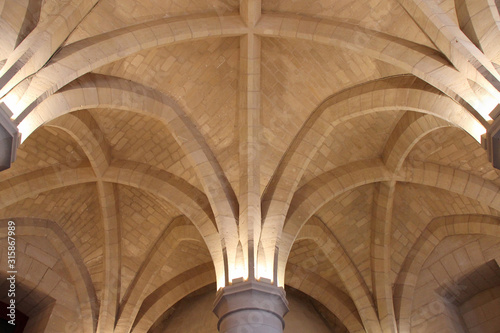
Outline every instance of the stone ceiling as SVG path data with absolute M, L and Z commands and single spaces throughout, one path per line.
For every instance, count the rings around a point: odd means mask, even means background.
M 458 323 L 455 316 L 439 317 L 450 308 L 434 309 L 433 304 L 443 301 L 434 292 L 455 281 L 472 280 L 473 273 L 500 263 L 500 172 L 493 168 L 480 141 L 492 124 L 489 114 L 500 102 L 500 14 L 494 0 L 426 1 L 408 0 L 296 0 L 292 1 L 226 0 L 42 0 L 4 0 L 0 2 L 0 97 L 22 139 L 12 167 L 0 173 L 0 218 L 3 226 L 9 219 L 17 223 L 20 288 L 19 309 L 34 318 L 43 318 L 48 303 L 54 306 L 44 332 L 148 332 L 171 306 L 196 290 L 216 282 L 218 289 L 231 284 L 233 277 L 256 278 L 296 289 L 320 303 L 350 332 L 430 332 L 435 326 L 444 332 Z M 478 285 L 461 298 L 459 305 L 493 286 Z M 1 266 L 6 266 L 6 249 L 1 249 Z M 0 237 L 6 237 L 6 228 L 1 228 Z

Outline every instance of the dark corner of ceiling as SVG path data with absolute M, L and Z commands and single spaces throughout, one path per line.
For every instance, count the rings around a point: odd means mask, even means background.
M 481 138 L 483 148 L 487 150 L 488 157 L 494 168 L 500 169 L 500 103 L 490 114 L 493 121 L 485 134 Z
M 5 104 L 1 103 L 0 106 L 0 171 L 10 168 L 13 161 L 14 163 L 17 148 L 19 144 L 19 133 L 16 126 L 10 119 L 10 112 Z

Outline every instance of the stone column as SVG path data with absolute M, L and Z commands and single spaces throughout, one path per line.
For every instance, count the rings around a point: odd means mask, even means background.
M 500 104 L 495 107 L 495 109 L 489 114 L 494 120 L 490 127 L 488 128 L 487 133 L 482 136 L 481 141 L 483 148 L 487 150 L 489 160 L 492 164 L 495 169 L 500 169 Z
M 284 322 L 283 317 L 288 311 L 288 305 L 283 288 L 278 287 L 268 283 L 256 281 L 246 281 L 233 284 L 220 290 L 217 295 L 214 305 L 214 312 L 219 319 L 218 324 L 218 330 L 222 333 L 282 333 L 284 328 Z
M 16 157 L 16 151 L 19 145 L 19 133 L 17 127 L 9 118 L 13 115 L 4 103 L 0 103 L 0 171 L 10 168 Z

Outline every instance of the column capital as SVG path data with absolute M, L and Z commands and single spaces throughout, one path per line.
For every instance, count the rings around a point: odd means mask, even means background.
M 219 319 L 218 324 L 219 332 L 229 333 L 238 332 L 247 332 L 251 333 L 256 332 L 265 333 L 283 332 L 284 324 L 283 316 L 289 311 L 284 289 L 268 283 L 257 281 L 244 281 L 222 288 L 218 291 L 214 305 L 214 312 Z

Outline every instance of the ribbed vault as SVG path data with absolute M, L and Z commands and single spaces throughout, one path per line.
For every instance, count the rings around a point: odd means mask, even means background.
M 500 172 L 492 166 L 482 135 L 495 128 L 500 100 L 500 18 L 496 1 L 336 0 L 321 1 L 221 0 L 208 1 L 0 0 L 0 129 L 16 128 L 21 138 L 12 167 L 0 172 L 0 239 L 5 240 L 8 220 L 16 221 L 19 258 L 18 278 L 26 297 L 19 298 L 20 309 L 32 315 L 29 332 L 139 333 L 160 330 L 182 302 L 189 302 L 198 289 L 228 287 L 242 278 L 297 290 L 316 307 L 332 332 L 467 332 L 477 326 L 487 332 L 500 311 L 479 322 L 470 321 L 481 306 L 498 301 L 495 283 L 473 283 L 482 276 L 496 277 L 500 260 Z M 7 248 L 0 248 L 0 264 L 6 267 Z M 298 332 L 301 328 L 287 327 L 284 332 Z

